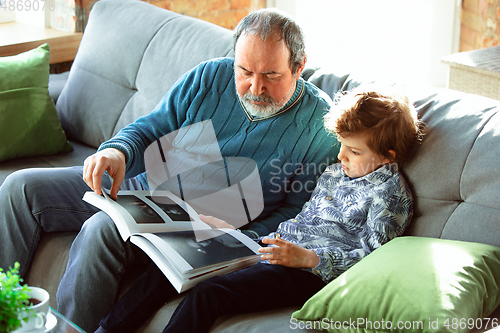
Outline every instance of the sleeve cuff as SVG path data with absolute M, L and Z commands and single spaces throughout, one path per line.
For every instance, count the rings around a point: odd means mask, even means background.
M 119 150 L 125 155 L 126 165 L 126 170 L 129 170 L 130 165 L 132 160 L 131 155 L 132 157 L 132 152 L 130 148 L 126 145 L 121 143 L 115 142 L 104 142 L 104 143 L 100 145 L 97 151 L 101 151 L 108 148 L 114 148 Z

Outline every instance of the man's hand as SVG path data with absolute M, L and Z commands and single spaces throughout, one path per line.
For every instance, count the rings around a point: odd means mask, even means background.
M 262 242 L 266 244 L 272 244 L 278 247 L 264 247 L 259 249 L 259 253 L 267 253 L 260 257 L 264 260 L 269 260 L 269 263 L 273 264 L 277 264 L 288 267 L 299 268 L 315 268 L 320 262 L 319 258 L 314 251 L 306 249 L 298 245 L 281 239 L 278 234 L 277 238 L 263 238 Z
M 107 148 L 90 156 L 84 161 L 83 174 L 83 179 L 86 183 L 96 194 L 102 195 L 101 186 L 102 176 L 106 170 L 113 180 L 111 191 L 111 197 L 116 200 L 118 191 L 125 175 L 126 164 L 125 161 L 125 156 L 120 150 L 113 148 Z
M 216 228 L 227 228 L 235 230 L 237 229 L 223 220 L 216 218 L 212 216 L 208 216 L 200 214 L 199 213 L 200 220 Z

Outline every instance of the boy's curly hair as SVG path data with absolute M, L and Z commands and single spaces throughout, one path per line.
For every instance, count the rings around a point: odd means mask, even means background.
M 384 157 L 401 166 L 410 157 L 415 144 L 421 141 L 423 124 L 418 120 L 416 110 L 407 97 L 392 91 L 382 92 L 378 89 L 368 87 L 359 87 L 345 93 L 336 94 L 334 105 L 325 117 L 325 128 L 337 136 L 344 137 L 354 134 L 362 134 L 368 137 L 367 146 L 377 154 Z M 396 151 L 395 160 L 389 152 L 391 150 Z

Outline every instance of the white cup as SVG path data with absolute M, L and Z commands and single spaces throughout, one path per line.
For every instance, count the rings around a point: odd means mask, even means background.
M 32 312 L 25 312 L 20 315 L 20 319 L 29 316 L 29 320 L 26 322 L 23 320 L 21 320 L 21 327 L 14 332 L 37 332 L 39 331 L 44 332 L 45 325 L 46 321 L 46 316 L 49 310 L 49 300 L 50 296 L 48 292 L 42 288 L 34 287 L 28 287 L 29 292 L 28 292 L 30 299 L 35 299 L 41 302 L 29 307 L 29 309 L 32 309 Z

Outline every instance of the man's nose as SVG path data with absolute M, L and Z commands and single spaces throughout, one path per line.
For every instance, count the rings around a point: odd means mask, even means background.
M 251 82 L 250 91 L 254 96 L 258 96 L 262 94 L 265 90 L 265 87 L 262 78 L 261 78 L 257 75 L 256 75 L 252 78 Z

